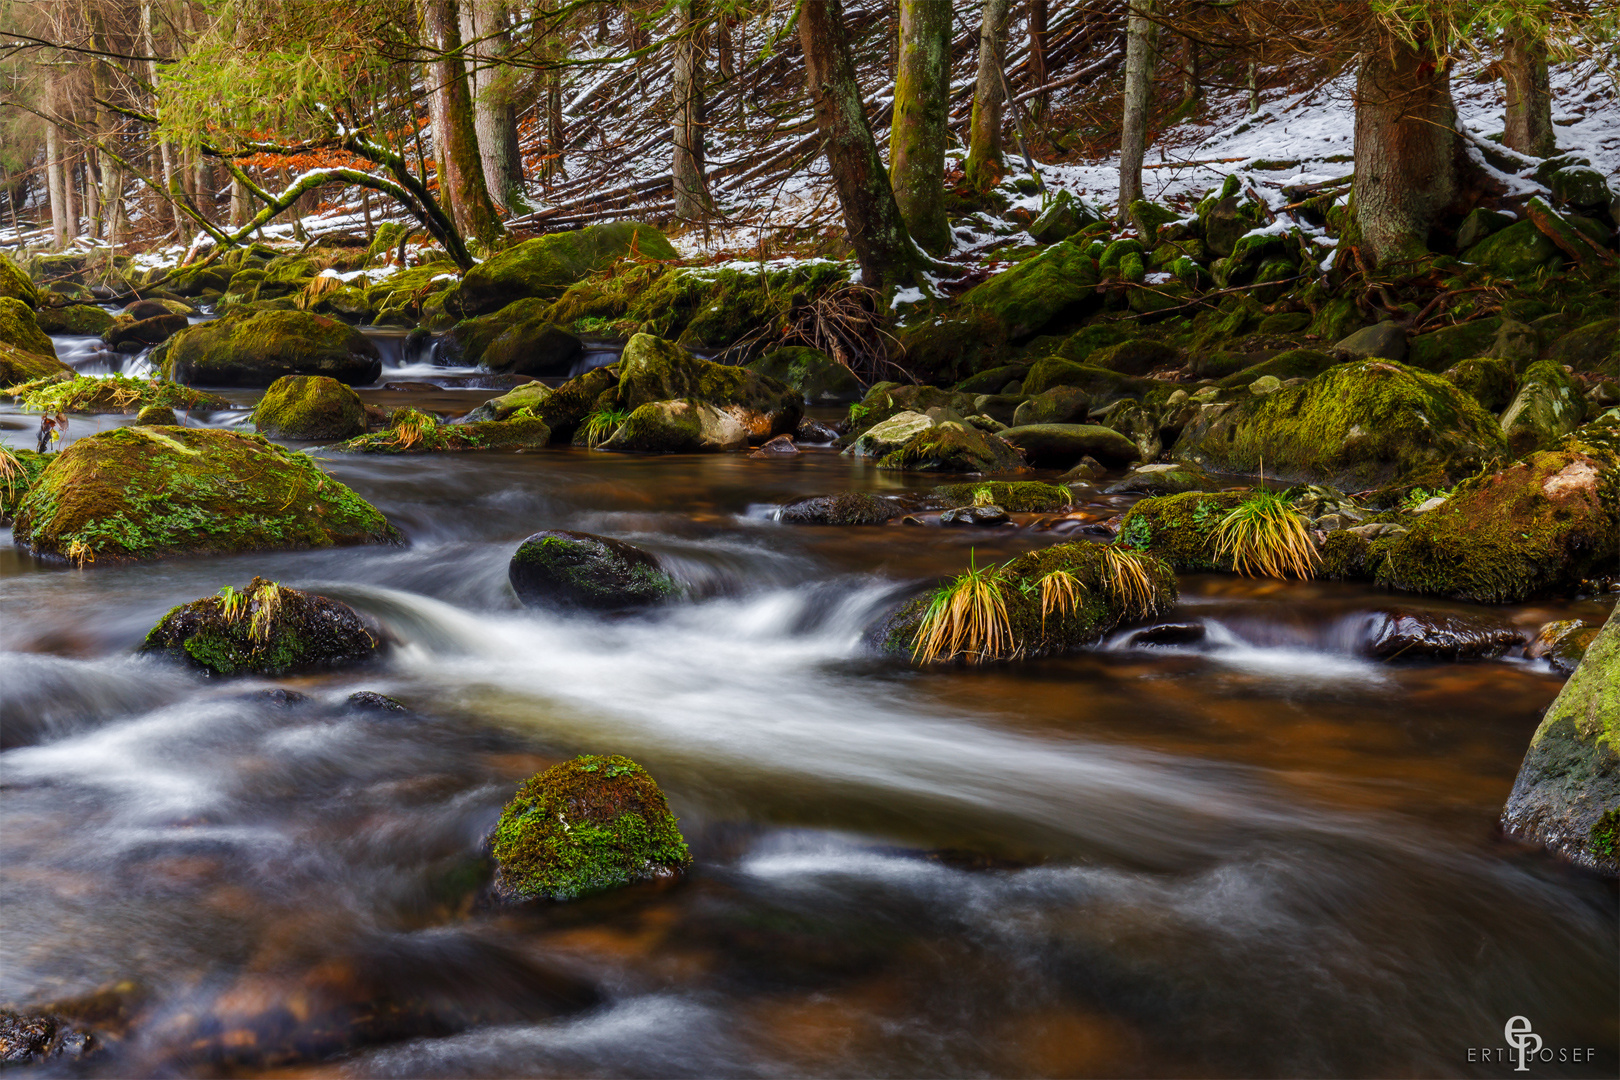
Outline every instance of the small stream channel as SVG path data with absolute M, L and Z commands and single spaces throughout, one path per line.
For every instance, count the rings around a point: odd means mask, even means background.
M 1185 576 L 1173 635 L 1124 628 L 1097 648 L 1062 658 L 969 670 L 917 671 L 870 656 L 863 638 L 886 607 L 943 574 L 1054 542 L 1129 505 L 1130 496 L 1093 495 L 1054 528 L 792 528 L 775 522 L 773 508 L 805 494 L 928 486 L 819 449 L 786 461 L 730 456 L 633 457 L 555 447 L 545 453 L 350 457 L 316 451 L 323 467 L 382 509 L 409 537 L 409 547 L 287 552 L 72 570 L 35 564 L 0 533 L 0 911 L 0 1001 L 40 1003 L 102 995 L 123 1011 L 128 1034 L 98 1060 L 43 1070 L 105 1076 L 260 1074 L 399 1076 L 886 1075 L 890 1076 L 1507 1075 L 1469 1048 L 1501 1048 L 1507 1018 L 1525 1015 L 1548 1047 L 1591 1048 L 1590 1060 L 1540 1063 L 1534 1075 L 1609 1076 L 1619 1071 L 1616 890 L 1501 839 L 1494 823 L 1558 674 L 1518 655 L 1476 664 L 1376 659 L 1369 645 L 1389 611 L 1465 613 L 1528 632 L 1551 618 L 1605 617 L 1599 601 L 1473 608 L 1342 585 Z M 580 751 L 630 754 L 664 785 L 697 861 L 686 881 L 530 911 L 479 908 L 480 845 L 518 781 Z M 319 677 L 211 682 L 131 655 L 164 610 L 258 575 L 339 598 L 375 616 L 400 643 L 381 667 Z M 506 563 L 520 539 L 543 527 L 605 532 L 657 551 L 707 598 L 652 614 L 604 619 L 521 609 L 506 583 Z M 495 390 L 385 390 L 380 385 L 475 376 L 435 365 L 380 337 L 390 362 L 367 402 L 464 412 Z M 407 715 L 356 713 L 344 701 L 362 688 L 398 698 Z M 0 432 L 10 446 L 32 446 L 36 420 L 2 406 Z M 58 353 L 90 373 L 102 363 L 81 339 L 59 339 Z M 70 440 L 130 418 L 74 418 Z M 239 423 L 237 411 L 191 422 Z

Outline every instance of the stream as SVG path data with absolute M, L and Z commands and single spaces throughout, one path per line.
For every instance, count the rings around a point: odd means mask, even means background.
M 101 1001 L 121 1037 L 96 1058 L 39 1067 L 46 1074 L 424 1076 L 1507 1076 L 1503 1024 L 1525 1016 L 1548 1048 L 1579 1048 L 1584 1059 L 1540 1062 L 1530 1075 L 1613 1076 L 1619 1069 L 1616 888 L 1500 838 L 1495 824 L 1532 732 L 1563 677 L 1519 655 L 1471 664 L 1374 657 L 1368 645 L 1389 612 L 1471 613 L 1529 632 L 1552 618 L 1604 618 L 1607 601 L 1469 607 L 1346 585 L 1183 575 L 1172 636 L 1125 627 L 1095 648 L 1057 659 L 923 671 L 872 656 L 865 635 L 888 606 L 965 567 L 1081 536 L 1078 526 L 1120 513 L 1134 496 L 1091 495 L 1059 526 L 794 528 L 773 520 L 785 501 L 849 488 L 894 491 L 936 484 L 812 448 L 788 461 L 734 455 L 641 457 L 554 447 L 544 453 L 346 456 L 316 451 L 320 465 L 389 515 L 410 546 L 267 553 L 74 570 L 34 563 L 0 530 L 0 1002 Z M 662 784 L 697 861 L 684 881 L 518 911 L 484 905 L 482 841 L 520 780 L 583 752 L 628 754 Z M 398 643 L 385 663 L 356 671 L 276 680 L 211 680 L 132 655 L 165 610 L 257 575 L 339 599 L 375 617 Z M 507 584 L 507 561 L 522 538 L 545 527 L 604 533 L 649 548 L 696 587 L 697 601 L 629 618 L 522 609 Z M 380 383 L 463 376 L 397 348 L 367 402 L 464 412 L 498 390 L 385 390 Z M 37 419 L 1 405 L 4 442 L 32 448 Z M 109 367 L 84 339 L 58 338 L 58 353 L 88 373 Z M 395 697 L 408 713 L 357 712 L 346 699 L 362 689 Z M 132 418 L 74 417 L 69 441 Z M 238 411 L 190 421 L 239 424 Z M 246 409 L 260 392 L 227 390 Z

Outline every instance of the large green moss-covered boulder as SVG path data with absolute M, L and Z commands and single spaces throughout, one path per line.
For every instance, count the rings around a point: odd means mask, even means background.
M 494 834 L 493 853 L 497 868 L 492 892 L 506 903 L 542 900 L 565 901 L 642 881 L 673 880 L 693 861 L 664 795 L 650 776 L 637 763 L 619 755 L 584 755 L 553 767 L 525 781 L 504 808 Z
M 564 530 L 547 530 L 533 534 L 523 541 L 509 562 L 509 580 L 520 601 L 533 607 L 609 610 L 644 607 L 664 602 L 680 594 L 680 584 L 663 569 L 654 555 L 632 545 L 611 538 Z
M 248 674 L 275 676 L 351 667 L 368 662 L 381 654 L 385 643 L 377 627 L 350 607 L 328 598 L 295 590 L 255 577 L 241 592 L 227 587 L 219 594 L 172 608 L 149 633 L 139 652 L 164 656 L 217 676 Z
M 1463 251 L 1461 256 L 1466 262 L 1480 264 L 1496 276 L 1530 280 L 1543 267 L 1557 262 L 1562 256 L 1556 245 L 1535 227 L 1530 220 L 1522 220 L 1499 231 Z
M 942 485 L 934 489 L 929 496 L 930 501 L 952 508 L 987 502 L 1013 513 L 1050 513 L 1070 509 L 1073 505 L 1073 494 L 1068 487 L 1035 481 L 983 481 Z
M 56 354 L 51 339 L 38 325 L 33 309 L 24 301 L 11 297 L 0 297 L 0 343 L 9 344 L 23 351 L 54 358 Z
M 1152 555 L 1085 542 L 1056 545 L 1020 556 L 989 573 L 1005 608 L 1007 637 L 1000 652 L 982 659 L 1007 659 L 1058 654 L 1096 642 L 1122 623 L 1159 616 L 1174 607 L 1178 596 L 1174 572 Z M 934 595 L 924 595 L 904 605 L 884 621 L 874 634 L 879 651 L 896 656 L 918 655 L 919 629 L 923 627 Z M 1055 582 L 1069 601 L 1043 606 L 1043 596 L 1052 598 L 1053 585 L 1046 580 L 1056 573 L 1068 579 Z M 947 660 L 962 656 L 948 653 L 936 659 Z
M 1089 424 L 1034 424 L 1006 429 L 999 433 L 997 437 L 1022 450 L 1032 465 L 1067 469 L 1088 455 L 1105 463 L 1127 463 L 1138 459 L 1138 448 L 1129 438 L 1110 428 Z
M 637 453 L 710 453 L 739 451 L 746 448 L 750 439 L 749 431 L 734 415 L 701 401 L 687 400 L 649 401 L 634 408 L 613 433 L 596 447 L 601 451 Z
M 56 334 L 86 336 L 99 336 L 113 324 L 113 317 L 103 308 L 87 304 L 75 304 L 59 308 L 46 308 L 36 311 L 35 318 L 41 330 L 48 334 Z
M 1508 834 L 1548 847 L 1576 863 L 1612 877 L 1620 876 L 1620 615 L 1613 612 L 1538 725 L 1501 817 Z
M 286 375 L 324 375 L 354 386 L 375 382 L 381 371 L 381 357 L 375 346 L 356 329 L 339 320 L 300 311 L 264 311 L 242 310 L 191 327 L 172 338 L 154 356 L 166 377 L 196 385 L 265 387 Z
M 864 394 L 859 380 L 848 367 L 819 350 L 802 346 L 787 346 L 774 349 L 746 366 L 748 370 L 786 385 L 799 393 L 806 404 L 844 404 L 859 400 Z
M 1220 521 L 1243 501 L 1247 492 L 1191 492 L 1146 498 L 1133 505 L 1121 523 L 1118 542 L 1134 549 L 1152 553 L 1178 571 L 1191 572 L 1232 569 L 1231 559 L 1218 555 L 1215 534 Z
M 524 297 L 558 298 L 570 285 L 603 268 L 633 249 L 641 256 L 659 260 L 672 260 L 679 257 L 666 238 L 650 225 L 614 221 L 567 233 L 558 233 L 524 241 L 495 255 L 466 273 L 448 306 L 465 317 L 489 313 Z
M 1607 318 L 1577 328 L 1559 337 L 1547 350 L 1547 357 L 1557 363 L 1569 365 L 1579 372 L 1599 372 L 1620 378 L 1620 318 Z
M 1010 444 L 995 436 L 956 422 L 946 422 L 932 426 L 913 435 L 902 445 L 883 456 L 878 463 L 879 469 L 913 471 L 988 474 L 1015 472 L 1025 468 L 1024 459 Z
M 223 397 L 164 380 L 134 378 L 120 374 L 101 376 L 76 376 L 69 368 L 67 373 L 37 384 L 16 388 L 24 411 L 53 415 L 57 413 L 85 413 L 90 414 L 133 413 L 148 407 L 161 407 L 170 409 L 216 411 L 233 408 L 232 403 Z
M 483 354 L 483 363 L 490 371 L 535 377 L 567 375 L 584 353 L 583 342 L 571 333 L 544 319 L 529 319 L 509 326 L 493 340 Z
M 1498 420 L 1450 381 L 1391 361 L 1363 360 L 1333 367 L 1302 386 L 1284 387 L 1266 395 L 1238 394 L 1235 400 L 1203 405 L 1187 423 L 1171 451 L 1173 458 L 1223 472 L 1254 474 L 1263 466 L 1268 477 L 1325 484 L 1352 491 L 1398 484 L 1444 487 L 1507 451 Z
M 508 419 L 521 411 L 526 411 L 525 415 L 538 415 L 538 411 L 556 391 L 540 382 L 535 381 L 521 385 L 505 394 L 488 400 L 454 422 L 459 424 Z
M 553 302 L 543 299 L 531 297 L 518 300 L 491 313 L 459 320 L 446 332 L 439 345 L 446 360 L 474 366 L 483 364 L 485 353 L 491 343 L 509 329 L 519 324 L 535 320 L 544 320 Z
M 38 292 L 29 276 L 5 255 L 0 253 L 0 298 L 11 298 L 22 302 L 31 308 L 38 308 L 40 301 Z
M 1023 391 L 1029 395 L 1040 394 L 1056 386 L 1074 386 L 1086 391 L 1093 409 L 1098 409 L 1111 402 L 1122 398 L 1139 396 L 1144 385 L 1143 380 L 1105 369 L 1077 363 L 1056 357 L 1046 357 L 1035 362 L 1024 380 Z
M 745 368 L 714 363 L 694 356 L 677 344 L 646 334 L 637 334 L 629 340 L 618 364 L 618 396 L 622 407 L 633 410 L 655 402 L 687 400 L 727 413 L 743 426 L 750 441 L 761 442 L 775 435 L 794 432 L 802 412 L 799 395 L 784 384 Z
M 270 437 L 303 440 L 342 440 L 365 434 L 367 429 L 366 407 L 354 390 L 335 379 L 323 376 L 285 376 L 272 383 L 253 411 L 251 419 L 258 431 Z
M 16 542 L 37 556 L 101 566 L 173 556 L 400 542 L 402 537 L 380 512 L 345 486 L 322 472 L 308 456 L 285 450 L 259 437 L 205 427 L 123 427 L 81 439 L 59 453 L 30 489 L 16 518 Z
M 530 406 L 532 413 L 544 420 L 551 429 L 553 441 L 566 442 L 570 440 L 584 421 L 597 409 L 597 402 L 608 392 L 616 389 L 618 382 L 618 365 L 610 367 L 597 368 L 568 380 L 537 404 Z
M 1560 365 L 1553 361 L 1539 361 L 1529 366 L 1522 378 L 1516 395 L 1501 417 L 1500 423 L 1512 454 L 1522 455 L 1536 449 L 1550 448 L 1579 426 L 1585 415 L 1585 402 L 1579 390 Z
M 1515 602 L 1531 598 L 1575 595 L 1587 579 L 1614 574 L 1620 567 L 1620 456 L 1613 449 L 1576 438 L 1557 450 L 1539 452 L 1496 473 L 1463 483 L 1442 505 L 1419 516 L 1408 533 L 1389 544 L 1374 565 L 1378 582 L 1389 587 L 1476 602 Z M 1620 445 L 1619 428 L 1613 442 Z
M 53 353 L 46 355 L 28 351 L 0 339 L 0 390 L 9 387 L 48 377 L 71 379 L 77 374 L 74 369 L 58 360 Z

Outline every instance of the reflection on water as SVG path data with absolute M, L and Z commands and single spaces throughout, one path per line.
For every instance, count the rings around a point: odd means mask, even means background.
M 1032 663 L 919 673 L 869 655 L 865 634 L 886 607 L 943 574 L 1060 538 L 1059 529 L 798 528 L 775 524 L 770 507 L 825 490 L 924 486 L 820 451 L 785 462 L 726 457 L 641 458 L 559 449 L 541 454 L 320 458 L 406 530 L 410 548 L 272 553 L 76 571 L 43 568 L 0 548 L 0 905 L 0 1002 L 117 1002 L 116 1045 L 87 1071 L 108 1077 L 322 1069 L 355 1076 L 926 1075 L 1499 1075 L 1466 1059 L 1468 1046 L 1497 1046 L 1507 1017 L 1526 1015 L 1549 1046 L 1595 1047 L 1592 1064 L 1547 1064 L 1547 1075 L 1615 1073 L 1615 890 L 1499 840 L 1493 825 L 1531 730 L 1560 683 L 1544 666 L 1513 658 L 1467 665 L 1377 660 L 1366 647 L 1381 610 L 1460 610 L 1349 586 L 1185 577 L 1173 634 L 1128 627 L 1092 651 Z M 481 905 L 482 841 L 519 780 L 579 751 L 629 753 L 661 780 L 698 859 L 689 879 L 549 908 L 500 912 Z M 340 598 L 375 615 L 401 643 L 385 663 L 353 673 L 272 681 L 202 679 L 130 655 L 165 609 L 257 574 Z M 522 536 L 553 526 L 611 533 L 656 550 L 702 599 L 634 617 L 563 616 L 519 608 L 506 584 L 506 561 Z M 1488 612 L 1511 628 L 1605 612 L 1599 604 L 1536 604 Z M 353 712 L 345 699 L 360 688 L 391 694 L 411 708 L 406 716 Z M 1106 517 L 1128 500 L 1094 499 L 1077 512 Z

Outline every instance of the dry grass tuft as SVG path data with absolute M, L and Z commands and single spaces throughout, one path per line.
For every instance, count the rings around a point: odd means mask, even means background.
M 1248 576 L 1312 578 L 1320 556 L 1308 530 L 1308 519 L 1274 491 L 1261 489 L 1229 512 L 1217 526 L 1214 536 L 1218 556 L 1230 559 L 1236 572 Z
M 914 662 L 929 663 L 961 657 L 969 663 L 979 663 L 1009 655 L 1014 651 L 1012 632 L 999 577 L 999 567 L 992 565 L 982 569 L 971 563 L 969 570 L 936 591 L 918 628 L 913 643 L 912 658 Z

